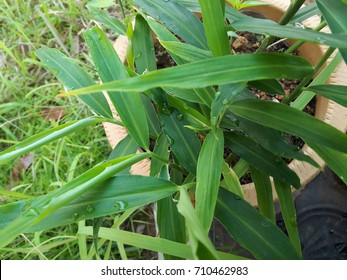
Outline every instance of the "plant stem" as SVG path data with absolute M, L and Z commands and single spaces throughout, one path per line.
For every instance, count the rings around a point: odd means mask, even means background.
M 304 78 L 291 94 L 286 96 L 284 100 L 283 101 L 284 104 L 289 104 L 300 95 L 303 91 L 303 89 L 306 85 L 319 70 L 325 63 L 327 60 L 335 50 L 335 48 L 330 47 L 326 52 L 319 62 L 317 64 L 314 69 L 314 72 L 308 76 Z
M 297 50 L 300 47 L 305 43 L 307 42 L 305 41 L 297 41 L 297 42 L 290 46 L 285 52 L 285 53 L 290 54 Z M 313 30 L 318 31 L 319 31 L 327 25 L 326 21 L 323 21 Z
M 125 14 L 124 7 L 122 1 L 123 0 L 118 0 L 120 7 L 123 19 L 126 17 Z
M 278 23 L 280 25 L 286 25 L 293 17 L 303 4 L 306 1 L 304 0 L 298 0 L 293 3 L 292 1 L 288 8 Z M 256 53 L 265 51 L 268 46 L 275 40 L 275 36 L 268 36 L 263 40 L 261 45 L 260 46 L 257 50 Z

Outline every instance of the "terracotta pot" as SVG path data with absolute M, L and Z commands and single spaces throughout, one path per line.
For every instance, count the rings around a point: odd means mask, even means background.
M 318 96 L 317 100 L 315 116 L 329 124 L 344 132 L 347 130 L 347 108 L 325 98 Z M 270 5 L 254 7 L 250 9 L 262 14 L 266 17 L 275 21 L 279 20 L 289 5 L 290 0 L 262 0 Z M 320 170 L 305 162 L 294 160 L 288 166 L 297 173 L 300 178 L 302 186 L 304 186 L 317 176 Z M 316 65 L 328 47 L 310 43 L 306 43 L 298 49 L 299 55 L 305 58 L 314 65 Z M 127 134 L 125 128 L 114 124 L 106 123 L 104 125 L 107 137 L 112 147 L 115 147 Z M 334 84 L 347 85 L 347 68 L 345 63 L 341 63 L 336 69 L 329 79 L 328 84 Z M 120 58 L 125 61 L 126 52 L 128 44 L 128 38 L 120 35 L 114 44 L 114 46 Z M 243 185 L 245 197 L 248 202 L 255 206 L 257 205 L 257 201 L 254 183 Z M 150 160 L 145 160 L 133 166 L 131 170 L 132 174 L 148 175 L 150 167 Z M 323 167 L 325 162 L 311 149 L 306 144 L 302 149 L 304 153 L 309 155 Z M 308 27 L 313 28 L 319 24 L 320 18 L 317 16 L 305 21 L 304 25 Z M 111 108 L 115 118 L 119 118 L 112 104 Z M 274 190 L 274 200 L 277 200 L 276 192 Z M 323 31 L 329 32 L 327 29 Z M 328 62 L 333 58 L 331 57 Z

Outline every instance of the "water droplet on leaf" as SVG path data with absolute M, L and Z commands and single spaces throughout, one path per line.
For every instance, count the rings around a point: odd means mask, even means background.
M 176 116 L 177 120 L 181 121 L 182 120 L 184 119 L 184 115 L 182 114 L 177 114 Z
M 128 205 L 129 204 L 123 201 L 117 201 L 114 203 L 114 207 L 116 208 L 116 211 L 121 211 L 125 210 L 125 209 Z
M 92 205 L 89 204 L 86 209 L 87 213 L 91 214 L 95 209 Z
M 72 216 L 73 220 L 78 220 L 79 216 L 79 214 L 78 213 L 74 213 Z

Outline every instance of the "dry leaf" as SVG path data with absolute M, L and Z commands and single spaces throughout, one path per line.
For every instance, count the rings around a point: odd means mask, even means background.
M 22 171 L 26 171 L 32 165 L 34 158 L 34 154 L 31 153 L 21 158 L 19 162 L 15 165 L 13 169 L 12 178 L 13 180 L 17 180 L 20 179 L 20 178 Z
M 51 107 L 53 108 L 49 108 L 41 110 L 40 114 L 46 121 L 53 120 L 59 121 L 64 115 L 64 109 L 61 107 Z

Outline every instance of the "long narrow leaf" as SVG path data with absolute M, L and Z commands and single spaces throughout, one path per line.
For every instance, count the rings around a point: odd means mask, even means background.
M 340 33 L 347 33 L 347 20 L 346 16 L 347 10 L 347 6 L 346 2 L 342 0 L 340 1 L 317 0 L 316 2 L 318 7 L 328 24 L 334 36 L 339 36 Z M 347 62 L 347 50 L 339 50 L 346 64 Z
M 102 117 L 90 117 L 85 119 L 78 121 L 71 122 L 54 128 L 49 129 L 36 135 L 32 136 L 25 140 L 0 153 L 0 166 L 15 158 L 44 145 L 80 130 L 82 130 L 89 126 L 108 120 Z
M 191 249 L 188 245 L 160 238 L 157 238 L 134 233 L 117 229 L 106 228 L 102 227 L 99 232 L 99 237 L 109 240 L 126 244 L 145 249 L 163 253 L 187 259 L 193 259 L 193 255 Z M 233 255 L 220 252 L 216 252 L 221 259 L 235 259 L 244 259 L 244 258 Z M 85 227 L 79 231 L 78 234 L 93 235 L 93 227 Z
M 258 54 L 236 55 L 231 55 L 204 60 L 173 67 L 150 72 L 144 75 L 136 77 L 85 88 L 61 94 L 61 96 L 69 96 L 81 94 L 86 94 L 96 90 L 117 91 L 145 91 L 152 88 L 159 87 L 188 88 L 199 88 L 208 86 L 240 82 L 248 82 L 248 80 L 259 80 L 279 78 L 295 79 L 305 77 L 313 72 L 313 68 L 305 59 L 284 54 L 266 53 Z
M 347 155 L 346 153 L 342 153 L 332 149 L 312 143 L 308 143 L 311 148 L 318 154 L 335 173 L 346 184 L 347 184 Z
M 150 0 L 133 0 L 132 2 L 137 5 L 150 16 L 155 19 L 162 24 L 167 28 L 180 37 L 188 43 L 203 49 L 207 49 L 207 43 L 206 38 L 204 32 L 203 25 L 197 16 L 196 16 L 184 7 L 178 4 L 174 1 Z
M 322 96 L 332 100 L 346 107 L 347 107 L 347 86 L 337 85 L 318 85 L 316 86 L 311 86 L 307 88 L 309 90 L 319 94 Z
M 160 118 L 164 126 L 163 129 L 168 139 L 171 150 L 177 158 L 181 165 L 191 173 L 196 174 L 197 161 L 200 150 L 201 145 L 198 139 L 196 134 L 191 130 L 185 127 L 185 126 L 190 124 L 183 118 L 181 113 L 175 109 L 169 109 L 168 107 L 169 112 L 160 114 Z
M 42 197 L 36 199 L 24 206 L 23 211 L 19 217 L 14 220 L 3 229 L 0 232 L 1 237 L 0 242 L 0 247 L 4 247 L 17 236 L 31 228 L 70 202 L 79 197 L 124 169 L 150 156 L 148 153 L 143 153 L 138 155 L 132 155 L 103 163 L 89 170 L 68 183 L 63 187 Z
M 187 229 L 190 237 L 191 246 L 193 251 L 193 254 L 196 259 L 218 259 L 218 256 L 212 244 L 210 239 L 208 238 L 207 233 L 205 229 L 199 219 L 192 205 L 187 192 L 184 188 L 181 188 L 180 193 L 180 198 L 179 202 L 177 206 L 179 213 L 185 218 L 186 224 Z
M 251 166 L 250 165 L 250 170 L 252 177 L 256 190 L 257 199 L 259 211 L 262 215 L 270 220 L 274 223 L 275 223 L 275 212 L 273 198 L 272 189 L 272 185 L 269 176 L 265 174 L 257 169 Z
M 217 1 L 211 1 L 199 0 L 200 7 L 202 12 L 205 34 L 207 39 L 208 45 L 214 56 L 222 56 L 227 55 L 231 52 L 225 23 L 224 14 L 225 0 Z
M 199 218 L 206 233 L 209 231 L 213 219 L 220 181 L 223 161 L 224 145 L 224 141 L 223 130 L 218 128 L 216 131 L 211 131 L 206 137 L 199 156 L 197 168 L 197 179 L 195 196 L 196 204 L 196 211 L 198 218 Z
M 293 246 L 300 255 L 301 253 L 301 245 L 299 236 L 298 231 L 296 219 L 296 212 L 292 193 L 289 185 L 284 183 L 277 180 L 274 180 L 276 192 L 278 196 L 283 218 L 285 223 L 290 240 Z
M 112 92 L 108 92 L 111 100 L 129 133 L 139 146 L 148 150 L 149 140 L 149 132 L 145 110 L 138 93 L 117 92 L 116 94 Z M 123 64 L 106 36 L 97 26 L 83 33 L 85 34 L 85 38 L 99 74 L 103 82 L 110 82 L 122 78 L 127 78 L 128 76 Z
M 298 177 L 295 172 L 291 170 L 281 158 L 272 153 L 268 150 L 264 149 L 261 145 L 249 138 L 245 136 L 235 133 L 227 133 L 225 139 L 226 145 L 235 153 L 251 165 L 266 173 L 267 174 L 284 181 L 292 185 L 297 188 L 300 188 L 300 181 Z
M 239 31 L 247 31 L 251 32 L 276 36 L 283 38 L 287 38 L 301 40 L 309 42 L 326 45 L 333 47 L 345 49 L 347 48 L 347 43 L 345 39 L 347 35 L 346 29 L 344 30 L 345 34 L 335 34 L 333 35 L 308 29 L 304 29 L 297 27 L 287 26 L 280 25 L 270 20 L 259 19 L 253 18 L 248 19 L 235 20 L 232 24 L 233 28 Z
M 293 259 L 300 259 L 300 256 L 297 251 L 293 248 L 285 234 L 274 224 L 271 221 L 260 215 L 256 209 L 243 200 L 238 196 L 226 190 L 221 188 L 219 192 L 215 216 L 227 229 L 235 240 L 242 246 L 252 252 L 255 257 L 259 259 L 280 259 L 284 260 Z
M 230 105 L 231 111 L 237 115 L 260 124 L 301 137 L 305 140 L 337 150 L 347 153 L 347 135 L 333 127 L 305 113 L 290 107 L 283 104 L 253 99 L 249 99 L 238 101 Z
M 94 85 L 95 83 L 93 79 L 74 61 L 68 58 L 67 56 L 55 49 L 51 49 L 46 47 L 43 47 L 36 51 L 35 50 L 35 55 L 40 59 L 44 66 L 48 69 L 70 90 L 84 87 Z M 96 112 L 105 117 L 112 118 L 112 114 L 106 99 L 102 92 L 98 92 L 96 91 L 87 96 L 80 96 L 81 100 Z

